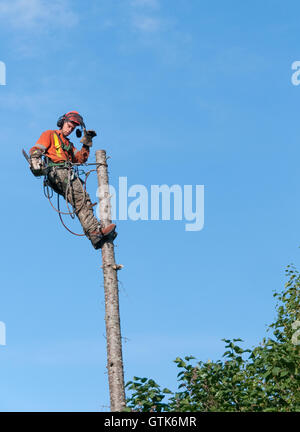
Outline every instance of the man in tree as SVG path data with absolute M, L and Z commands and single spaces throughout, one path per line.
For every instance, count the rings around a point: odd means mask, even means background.
M 35 176 L 43 175 L 44 171 L 42 156 L 46 156 L 48 163 L 48 171 L 47 175 L 49 184 L 57 193 L 63 196 L 72 205 L 86 235 L 88 237 L 95 249 L 99 249 L 110 234 L 116 235 L 115 231 L 116 225 L 111 224 L 104 228 L 94 215 L 93 208 L 90 197 L 83 188 L 82 182 L 68 163 L 85 163 L 89 157 L 90 149 L 92 145 L 92 139 L 96 136 L 96 132 L 92 130 L 87 131 L 81 115 L 76 111 L 71 111 L 60 117 L 57 122 L 58 130 L 48 130 L 42 133 L 36 144 L 30 149 L 31 169 Z M 84 130 L 84 135 L 80 142 L 83 144 L 81 150 L 76 149 L 68 137 L 78 125 Z M 81 132 L 77 129 L 76 134 L 81 136 Z

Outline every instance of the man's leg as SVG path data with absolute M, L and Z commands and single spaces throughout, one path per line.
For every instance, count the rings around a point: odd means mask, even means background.
M 94 215 L 93 208 L 89 194 L 85 191 L 81 180 L 77 177 L 71 182 L 71 186 L 67 193 L 68 197 L 68 201 L 72 204 L 80 221 L 86 235 L 88 237 L 95 249 L 99 249 L 103 244 L 103 238 L 108 235 L 115 232 L 115 224 L 111 224 L 107 227 L 103 228 L 98 220 Z
M 95 231 L 99 228 L 99 222 L 94 215 L 93 208 L 89 194 L 85 191 L 82 182 L 77 176 L 70 184 L 67 193 L 67 198 L 74 208 L 77 216 L 81 224 L 86 235 L 89 237 L 89 233 Z
M 109 234 L 114 231 L 116 225 L 112 224 L 102 230 L 99 220 L 94 215 L 93 208 L 89 194 L 85 191 L 81 180 L 76 176 L 72 181 L 72 174 L 69 170 L 55 167 L 55 168 L 51 170 L 48 177 L 51 185 L 55 191 L 62 195 L 66 198 L 66 193 L 68 201 L 73 207 L 86 235 L 92 243 L 95 249 L 97 249 L 102 246 L 103 242 L 100 241 L 104 236 Z

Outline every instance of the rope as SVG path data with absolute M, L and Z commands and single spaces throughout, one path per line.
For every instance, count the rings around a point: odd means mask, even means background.
M 62 224 L 67 231 L 76 236 L 83 237 L 81 236 L 85 236 L 85 234 L 81 234 L 75 233 L 68 228 L 65 224 L 62 218 L 61 213 L 60 211 L 59 213 L 59 217 Z M 57 201 L 58 209 L 60 209 L 59 200 L 59 194 L 57 194 Z
M 95 163 L 83 164 L 69 163 L 66 167 L 68 170 L 68 178 L 66 190 L 64 197 L 68 208 L 68 212 L 64 212 L 60 210 L 60 205 L 59 196 L 60 194 L 55 191 L 52 187 L 49 183 L 47 176 L 45 176 L 44 183 L 44 194 L 50 203 L 51 207 L 58 213 L 60 220 L 65 229 L 74 235 L 79 236 L 85 236 L 85 234 L 81 234 L 75 233 L 68 228 L 65 224 L 62 218 L 62 215 L 69 215 L 73 220 L 76 214 L 78 214 L 86 203 L 86 189 L 88 176 L 92 173 L 91 172 L 97 171 L 97 169 L 93 169 L 87 172 L 86 173 L 83 169 L 81 174 L 85 174 L 85 179 L 82 186 L 80 179 L 78 170 L 78 166 L 83 165 L 104 165 L 106 164 Z M 79 180 L 82 187 L 82 190 L 84 197 L 82 204 L 78 210 L 73 206 L 74 210 L 70 211 L 68 200 L 67 198 L 69 190 L 71 187 L 71 180 L 72 182 L 71 176 L 72 174 L 77 176 Z M 57 209 L 50 200 L 53 196 L 54 192 L 58 193 L 57 194 Z M 73 166 L 75 166 L 76 174 L 72 169 Z M 49 189 L 51 189 L 51 196 L 49 190 Z M 74 202 L 74 196 L 73 199 Z

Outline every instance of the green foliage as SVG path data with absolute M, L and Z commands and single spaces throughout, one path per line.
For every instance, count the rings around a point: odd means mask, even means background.
M 164 398 L 166 394 L 171 393 L 171 391 L 167 389 L 161 390 L 159 385 L 155 381 L 151 379 L 137 377 L 133 377 L 133 381 L 129 381 L 126 385 L 127 388 L 132 391 L 132 400 L 134 400 L 134 405 L 137 408 L 133 411 L 140 411 L 145 412 L 154 411 L 159 412 L 163 411 L 167 411 L 168 405 L 161 402 Z M 129 403 L 126 408 L 131 407 Z
M 150 379 L 136 377 L 125 385 L 131 393 L 127 400 L 127 409 L 132 411 L 183 412 L 210 411 L 300 411 L 300 340 L 295 340 L 295 329 L 293 325 L 296 321 L 300 321 L 300 275 L 293 267 L 288 266 L 287 271 L 288 280 L 283 291 L 273 295 L 277 300 L 276 308 L 277 318 L 268 328 L 269 337 L 265 337 L 259 345 L 251 350 L 241 348 L 238 344 L 242 339 L 224 339 L 226 351 L 223 355 L 224 360 L 201 362 L 193 366 L 194 357 L 176 358 L 175 362 L 180 371 L 177 376 L 178 380 L 178 388 L 176 392 L 161 388 L 156 382 Z

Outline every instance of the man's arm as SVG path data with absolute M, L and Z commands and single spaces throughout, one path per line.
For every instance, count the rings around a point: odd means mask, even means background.
M 49 130 L 42 133 L 36 144 L 32 147 L 29 151 L 31 157 L 41 157 L 42 154 L 44 154 L 51 144 L 51 134 L 53 132 Z
M 74 156 L 75 162 L 80 163 L 85 163 L 89 157 L 90 149 L 92 146 L 92 139 L 97 135 L 95 131 L 91 130 L 86 131 L 84 128 L 84 135 L 82 139 L 80 141 L 83 145 L 81 150 L 79 151 L 74 148 Z

